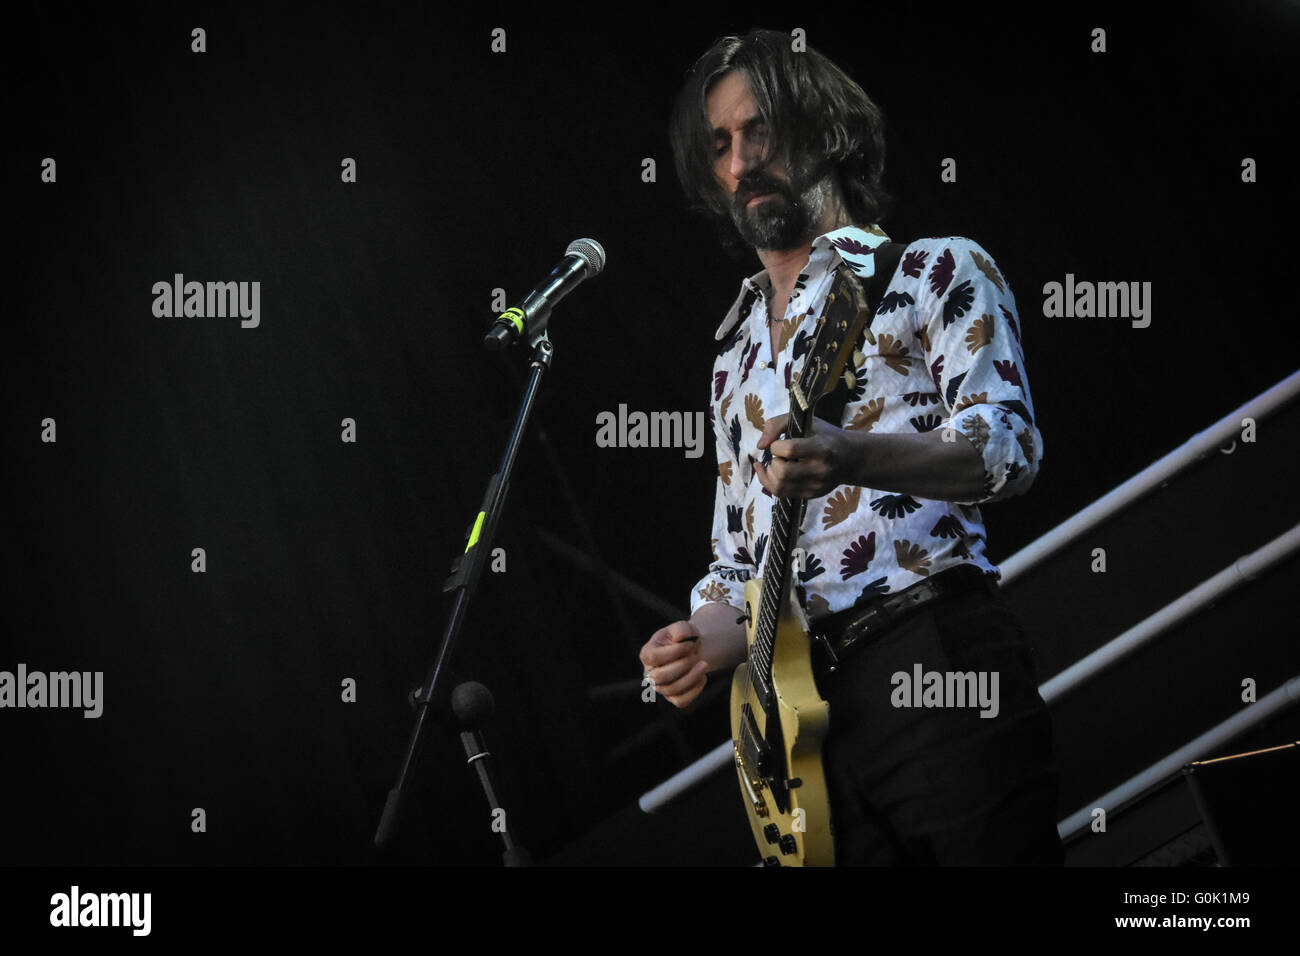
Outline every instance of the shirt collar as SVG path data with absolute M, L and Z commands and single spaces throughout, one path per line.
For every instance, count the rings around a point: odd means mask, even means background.
M 867 278 L 874 274 L 874 251 L 888 240 L 888 236 L 875 224 L 866 229 L 853 225 L 842 227 L 819 236 L 813 241 L 808 266 L 809 270 L 834 268 L 840 262 L 847 264 L 861 277 Z M 721 342 L 730 334 L 740 319 L 747 299 L 751 304 L 766 296 L 770 290 L 770 278 L 764 269 L 742 280 L 740 291 L 724 319 L 715 332 L 715 340 Z

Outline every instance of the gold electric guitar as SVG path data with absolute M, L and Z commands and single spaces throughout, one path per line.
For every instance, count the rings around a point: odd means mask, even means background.
M 748 581 L 745 591 L 748 659 L 735 670 L 731 691 L 731 716 L 734 756 L 749 820 L 761 856 L 767 865 L 834 865 L 834 842 L 828 792 L 821 757 L 821 746 L 829 726 L 829 707 L 817 690 L 813 672 L 808 622 L 795 597 L 791 559 L 805 512 L 805 500 L 780 498 L 773 504 L 770 536 L 762 577 Z M 815 405 L 839 380 L 870 317 L 866 298 L 857 276 L 846 266 L 839 266 L 802 371 L 792 382 L 787 438 L 797 438 L 809 433 Z

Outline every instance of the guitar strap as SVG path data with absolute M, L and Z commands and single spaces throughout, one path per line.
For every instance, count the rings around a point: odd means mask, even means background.
M 894 275 L 898 264 L 907 243 L 890 241 L 879 246 L 874 254 L 874 274 L 862 283 L 870 314 L 857 347 L 860 351 L 866 352 L 866 335 L 880 302 Z M 816 417 L 841 427 L 844 410 L 851 396 L 847 383 L 843 379 L 817 404 Z M 848 265 L 840 265 L 840 269 L 849 269 Z

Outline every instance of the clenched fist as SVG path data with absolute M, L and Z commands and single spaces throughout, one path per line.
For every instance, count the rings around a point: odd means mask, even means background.
M 679 621 L 657 630 L 641 649 L 640 656 L 644 675 L 653 681 L 656 693 L 663 696 L 678 708 L 687 708 L 705 687 L 710 663 L 701 656 L 700 633 L 691 621 Z

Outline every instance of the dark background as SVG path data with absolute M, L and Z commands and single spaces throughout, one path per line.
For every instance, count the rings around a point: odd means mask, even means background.
M 380 855 L 370 841 L 412 721 L 403 697 L 424 675 L 447 611 L 439 589 L 503 448 L 524 356 L 494 357 L 479 346 L 496 287 L 522 294 L 582 235 L 605 245 L 608 268 L 560 306 L 552 326 L 555 357 L 496 544 L 507 549 L 507 572 L 485 575 L 455 670 L 492 686 L 499 702 L 490 734 L 513 827 L 538 858 L 567 862 L 745 862 L 752 852 L 735 797 L 684 802 L 659 832 L 638 831 L 634 798 L 727 736 L 724 693 L 686 715 L 639 701 L 637 648 L 671 617 L 611 592 L 552 543 L 581 548 L 683 612 L 708 559 L 714 460 L 667 449 L 597 449 L 594 421 L 601 410 L 705 410 L 714 328 L 756 261 L 727 259 L 707 226 L 687 213 L 671 168 L 666 116 L 686 69 L 718 34 L 795 27 L 863 84 L 887 115 L 893 238 L 967 234 L 989 249 L 1016 291 L 1046 460 L 1029 495 L 985 509 L 993 560 L 1001 560 L 1294 370 L 1294 97 L 1300 18 L 1295 3 L 1179 4 L 1176 16 L 1091 5 L 1021 17 L 993 7 L 849 5 L 735 13 L 645 7 L 528 15 L 482 5 L 470 16 L 365 3 L 345 12 L 122 5 L 97 16 L 53 6 L 13 14 L 5 34 L 8 260 L 4 382 L 9 560 L 0 669 L 105 671 L 105 715 L 26 710 L 0 712 L 2 859 L 9 864 L 372 863 L 497 864 L 499 848 L 485 803 L 452 735 L 431 740 L 399 850 Z M 1258 442 L 1210 459 L 1007 589 L 1033 637 L 1044 679 L 1298 521 L 1294 408 L 1261 422 Z M 1240 680 L 1254 676 L 1263 695 L 1296 672 L 1293 558 L 1055 707 L 1063 817 L 1240 708 Z M 261 327 L 242 330 L 237 319 L 153 317 L 151 286 L 179 272 L 196 281 L 261 281 Z M 1152 281 L 1154 320 L 1043 318 L 1041 287 L 1070 273 L 1090 281 Z M 1294 721 L 1263 728 L 1237 748 L 1295 739 Z M 1108 573 L 1090 573 L 1091 548 L 1108 548 Z M 1088 52 L 1094 26 L 1107 28 L 1108 53 Z M 206 28 L 208 53 L 190 53 L 192 27 Z M 342 158 L 357 159 L 358 183 L 340 183 Z M 190 573 L 191 548 L 207 549 L 207 573 Z M 942 158 L 957 159 L 958 182 L 939 182 Z M 489 52 L 492 28 L 507 29 L 507 53 Z M 1244 156 L 1258 160 L 1258 183 L 1240 182 Z M 58 444 L 39 442 L 44 417 L 57 420 Z M 58 184 L 39 181 L 45 156 L 57 159 Z M 357 444 L 339 441 L 342 418 L 357 420 Z M 192 808 L 207 810 L 208 833 L 190 832 Z M 340 681 L 355 678 L 358 702 L 340 702 Z M 641 181 L 643 158 L 657 161 L 657 182 Z

